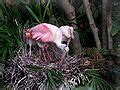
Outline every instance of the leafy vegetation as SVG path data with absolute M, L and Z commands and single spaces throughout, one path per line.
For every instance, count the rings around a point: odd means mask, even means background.
M 8 8 L 6 7 L 3 5 L 2 4 L 3 14 L 4 18 L 0 20 L 2 20 L 2 21 L 0 29 L 0 39 L 1 37 L 0 42 L 0 46 L 1 52 L 0 52 L 2 56 L 1 56 L 3 61 L 5 62 L 6 58 L 11 58 L 11 60 L 13 60 L 15 53 L 14 53 L 18 47 L 21 48 L 23 48 L 23 44 L 24 46 L 22 39 L 23 41 L 22 36 L 23 35 L 22 31 L 23 27 L 22 29 L 21 25 L 18 25 L 18 21 L 17 21 L 19 16 L 19 12 L 18 15 L 16 10 L 15 8 L 13 13 L 13 9 L 14 7 L 10 9 L 6 9 Z
M 47 90 L 52 90 L 59 87 L 62 85 L 64 86 L 61 88 L 67 87 L 66 82 L 69 86 L 68 87 L 72 88 L 72 87 L 76 90 L 80 90 L 81 88 L 95 90 L 111 90 L 111 87 L 105 79 L 97 72 L 101 69 L 102 65 L 100 68 L 99 68 L 92 63 L 93 58 L 94 59 L 99 61 L 99 57 L 103 59 L 104 58 L 101 54 L 105 55 L 109 53 L 109 51 L 103 49 L 99 50 L 96 48 L 85 48 L 83 51 L 83 57 L 82 55 L 70 56 L 65 58 L 65 60 L 64 64 L 60 66 L 59 62 L 60 58 L 58 58 L 58 61 L 53 59 L 55 63 L 55 65 L 51 65 L 51 62 L 47 62 L 47 64 L 43 62 L 41 64 L 40 60 L 43 61 L 40 57 L 44 58 L 43 57 L 43 56 L 38 55 L 35 53 L 32 58 L 27 56 L 26 44 L 24 41 L 24 33 L 26 29 L 26 28 L 34 26 L 40 23 L 41 23 L 45 22 L 54 24 L 58 26 L 66 24 L 68 24 L 72 21 L 67 20 L 65 16 L 64 11 L 60 8 L 58 12 L 56 9 L 58 9 L 57 6 L 52 6 L 53 1 L 52 0 L 48 0 L 47 3 L 41 3 L 40 0 L 36 0 L 32 3 L 20 2 L 10 7 L 10 8 L 5 6 L 4 4 L 1 4 L 0 8 L 2 8 L 2 15 L 4 17 L 0 17 L 0 62 L 4 62 L 4 64 L 0 65 L 0 74 L 4 79 L 8 78 L 8 82 L 14 87 L 21 88 L 19 87 L 28 88 L 36 88 L 40 88 L 44 87 Z M 82 23 L 78 29 L 79 36 L 84 47 L 89 42 L 94 44 L 92 38 L 89 38 L 87 33 L 91 32 L 90 31 L 90 28 L 87 20 L 85 18 L 85 22 Z M 81 18 L 86 17 L 84 7 L 85 6 L 81 5 L 78 10 L 76 14 L 78 16 L 74 19 L 78 19 L 77 21 L 81 20 Z M 100 7 L 96 7 L 95 5 L 91 3 L 91 7 L 93 14 L 94 18 L 96 19 L 99 17 L 100 11 L 99 12 Z M 115 23 L 115 25 L 113 22 L 112 36 L 114 36 L 120 31 L 119 29 L 119 25 Z M 57 55 L 61 55 L 58 50 L 53 47 L 52 48 L 54 51 L 50 53 L 55 57 L 61 57 Z M 90 62 L 87 68 L 91 68 L 90 69 L 86 69 L 86 63 L 85 65 L 86 60 Z M 7 67 L 11 67 L 6 69 L 5 67 L 6 63 L 6 62 L 13 65 L 9 66 L 6 66 Z M 71 86 L 69 80 L 71 80 L 72 84 L 76 84 Z M 4 74 L 6 74 L 6 70 L 8 74 L 4 77 Z M 36 63 L 35 61 L 37 57 L 38 62 Z M 95 70 L 94 69 L 92 69 L 97 67 L 99 69 Z M 12 61 L 11 63 L 9 60 L 10 58 Z M 103 63 L 103 66 L 107 64 Z M 56 53 L 53 52 L 56 50 Z
M 37 0 L 37 2 L 35 2 L 35 4 L 31 6 L 29 5 L 26 6 L 27 9 L 30 15 L 31 20 L 33 21 L 35 20 L 37 23 L 39 23 L 46 22 L 46 18 L 45 20 L 46 14 L 49 18 L 48 17 L 48 21 L 50 17 L 50 12 L 49 8 L 50 4 L 50 0 L 48 0 L 48 1 L 47 5 L 43 5 L 45 6 L 41 5 L 41 4 L 40 0 Z M 34 19 L 34 20 L 33 20 L 33 19 Z
M 42 72 L 43 73 L 44 71 L 47 76 L 47 80 L 46 78 L 44 82 L 46 83 L 44 83 L 46 86 L 47 90 L 54 89 L 61 85 L 62 84 L 64 79 L 63 80 L 63 75 L 58 71 L 51 69 L 47 69 L 42 67 L 30 65 L 28 65 L 28 69 L 29 68 L 37 73 L 38 72 Z
M 120 33 L 120 26 L 115 24 L 113 24 L 113 27 L 111 32 L 112 36 L 115 36 L 119 31 Z
M 48 8 L 50 4 L 50 0 L 49 1 L 47 5 L 43 6 L 42 7 L 39 0 L 36 0 L 38 1 L 34 3 L 36 4 L 32 6 L 28 5 L 27 4 L 22 2 L 18 4 L 18 6 L 15 5 L 10 8 L 7 7 L 3 4 L 1 4 L 1 6 L 3 14 L 3 16 L 5 17 L 1 18 L 2 23 L 1 21 L 0 34 L 0 44 L 1 52 L 0 52 L 2 56 L 1 56 L 3 61 L 7 60 L 6 59 L 6 58 L 10 58 L 13 59 L 15 54 L 15 52 L 17 52 L 19 50 L 24 48 L 23 35 L 25 33 L 23 33 L 25 29 L 29 26 L 33 26 L 39 23 L 46 22 L 48 22 L 49 18 L 46 21 L 45 19 L 46 15 L 49 15 L 49 8 Z M 24 7 L 19 6 L 19 4 L 23 6 Z M 23 17 L 22 13 L 24 14 L 24 17 Z M 25 18 L 26 16 L 26 19 L 23 19 Z M 24 11 L 25 12 L 21 12 L 23 11 Z M 21 11 L 19 10 L 23 10 Z M 34 13 L 33 11 L 34 9 Z M 28 13 L 30 14 L 27 14 Z
M 103 79 L 101 77 L 96 70 L 86 70 L 86 72 L 84 74 L 87 78 L 89 82 L 88 83 L 87 85 L 91 87 L 92 89 L 93 90 L 99 90 L 97 89 L 102 90 L 111 90 L 112 89 L 110 85 Z

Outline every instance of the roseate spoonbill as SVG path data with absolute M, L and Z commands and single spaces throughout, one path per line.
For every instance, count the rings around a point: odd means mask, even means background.
M 37 43 L 39 47 L 43 47 L 43 44 L 42 46 L 41 42 L 43 43 L 52 42 L 56 44 L 58 48 L 62 49 L 60 50 L 65 50 L 67 53 L 69 50 L 69 48 L 67 44 L 63 44 L 62 42 L 64 41 L 68 41 L 69 43 L 70 39 L 70 38 L 74 38 L 73 31 L 73 27 L 67 26 L 62 26 L 59 28 L 56 26 L 51 24 L 45 23 L 41 23 L 43 24 L 39 24 L 31 28 L 26 31 L 26 36 L 29 40 L 28 42 L 30 47 L 29 54 L 30 55 L 31 55 L 31 51 L 32 41 L 38 42 Z

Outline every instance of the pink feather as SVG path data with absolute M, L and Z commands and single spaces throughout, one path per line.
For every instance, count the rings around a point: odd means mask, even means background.
M 35 26 L 28 30 L 28 32 L 31 32 L 31 37 L 27 37 L 29 38 L 37 41 L 44 42 L 52 42 L 53 38 L 53 36 L 51 32 L 48 27 L 42 24 L 38 24 L 40 25 Z

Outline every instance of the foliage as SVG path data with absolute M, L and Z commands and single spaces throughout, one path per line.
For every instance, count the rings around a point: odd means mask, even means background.
M 86 65 L 84 68 L 81 64 L 85 62 L 84 61 L 88 60 L 88 58 L 81 57 L 80 55 L 76 56 L 77 55 L 66 57 L 65 56 L 64 63 L 60 64 L 61 63 L 60 58 L 52 61 L 54 61 L 54 63 L 52 63 L 48 61 L 44 61 L 44 58 L 41 58 L 42 55 L 37 52 L 35 52 L 33 56 L 30 57 L 27 55 L 18 54 L 13 62 L 15 62 L 9 67 L 11 68 L 7 68 L 8 76 L 5 77 L 11 77 L 7 80 L 11 82 L 11 85 L 13 85 L 17 88 L 36 88 L 41 88 L 41 90 L 46 90 L 46 89 L 50 90 L 54 90 L 56 88 L 60 86 L 62 88 L 66 87 L 67 89 L 69 84 L 69 88 L 73 87 L 75 87 L 79 88 L 78 90 L 83 87 L 80 86 L 85 86 L 87 88 L 91 88 L 96 87 L 96 85 L 98 85 L 102 83 L 103 87 L 105 84 L 107 88 L 107 83 L 105 83 L 105 81 L 98 72 L 100 70 L 96 69 L 98 70 L 89 69 L 91 70 L 85 70 Z M 60 54 L 59 50 L 55 50 L 57 51 L 53 51 L 55 56 L 59 56 Z M 99 90 L 100 87 L 101 89 L 101 86 L 96 89 Z M 101 65 L 101 68 L 103 68 L 103 65 Z M 96 82 L 95 86 L 93 86 L 94 84 Z M 88 68 L 92 68 L 92 65 L 91 67 Z M 61 86 L 62 84 L 64 86 Z M 53 59 L 55 58 L 54 56 Z M 100 80 L 102 81 L 99 81 Z
M 51 0 L 48 0 L 47 4 L 42 5 L 40 1 L 41 0 L 36 0 L 38 1 L 34 2 L 34 5 L 27 5 L 26 7 L 28 11 L 30 18 L 30 19 L 32 22 L 33 23 L 37 23 L 37 24 L 45 22 L 49 22 L 50 18 L 53 16 L 51 10 Z
M 3 14 L 4 18 L 0 18 L 2 22 L 0 22 L 1 27 L 0 28 L 0 49 L 3 51 L 0 51 L 0 55 L 2 55 L 2 60 L 6 61 L 6 58 L 10 58 L 13 59 L 15 55 L 15 51 L 16 52 L 19 50 L 23 50 L 24 45 L 22 36 L 23 34 L 23 30 L 27 28 L 25 27 L 35 26 L 33 25 L 45 22 L 53 23 L 55 21 L 58 26 L 58 23 L 56 22 L 61 22 L 67 24 L 70 22 L 65 19 L 63 19 L 64 15 L 56 19 L 52 11 L 51 0 L 47 0 L 49 1 L 43 5 L 41 4 L 40 0 L 33 0 L 33 3 L 31 4 L 23 3 L 23 2 L 19 4 L 24 6 L 15 5 L 10 8 L 6 7 L 3 5 L 2 4 Z M 43 76 L 45 73 L 45 79 L 42 81 L 44 85 L 48 90 L 56 88 L 62 84 L 64 79 L 62 73 L 61 73 L 54 69 L 48 68 L 39 67 L 39 66 L 28 65 L 28 68 L 36 73 L 42 73 Z M 81 83 L 87 87 L 93 88 L 91 89 L 93 90 L 99 90 L 97 89 L 104 90 L 110 90 L 110 87 L 107 82 L 103 79 L 101 77 L 95 70 L 87 70 L 81 75 L 80 79 L 82 79 L 82 81 Z M 16 82 L 17 87 L 20 81 L 21 83 L 22 81 L 22 79 L 27 78 L 24 80 L 26 80 L 31 83 L 30 75 L 23 77 L 22 78 L 22 74 L 20 74 L 21 76 L 19 78 L 18 74 L 20 72 L 22 72 L 21 68 L 23 68 L 25 67 L 20 67 L 19 64 L 15 65 L 15 67 L 20 68 L 21 69 L 16 69 L 15 70 L 15 71 L 19 70 L 17 71 L 19 72 L 15 73 L 14 72 L 14 69 L 12 69 L 11 80 L 15 81 L 14 78 L 19 82 L 17 84 Z M 93 56 L 97 53 L 100 52 L 94 48 L 92 49 L 88 49 L 85 51 L 85 55 L 88 56 L 92 57 Z M 96 7 L 92 4 L 91 3 L 91 8 L 94 13 L 93 14 L 95 18 L 98 16 L 99 12 Z M 84 42 L 87 36 L 86 32 L 80 32 L 79 34 L 83 41 Z M 79 11 L 81 15 L 77 17 L 79 17 L 85 14 L 83 7 L 84 6 L 81 6 L 78 11 Z M 0 72 L 1 76 L 4 70 L 1 66 L 0 68 L 1 70 Z M 33 78 L 32 84 L 34 83 L 36 78 Z M 74 61 L 68 60 L 76 63 L 74 59 Z M 116 32 L 112 34 L 115 35 L 116 33 Z M 27 75 L 29 73 L 28 71 Z M 25 71 L 24 73 L 26 74 Z M 69 69 L 68 71 L 70 71 Z M 18 78 L 16 78 L 17 76 Z M 71 65 L 72 67 L 72 64 Z M 35 87 L 35 84 L 34 85 Z M 87 85 L 89 86 L 86 86 Z
M 104 60 L 104 57 L 102 56 L 107 55 L 109 54 L 109 51 L 105 49 L 102 49 L 98 50 L 97 48 L 93 47 L 91 48 L 84 48 L 83 50 L 83 54 L 85 57 L 89 57 L 95 60 Z M 95 62 L 94 60 L 93 62 Z
M 119 25 L 115 23 L 113 23 L 113 26 L 111 32 L 112 36 L 115 36 L 119 31 L 120 33 L 120 25 Z
M 87 85 L 93 89 L 91 90 L 111 90 L 111 86 L 103 79 L 102 78 L 98 73 L 96 70 L 86 70 L 84 74 L 84 75 L 88 81 L 88 84 Z
M 92 12 L 95 12 L 93 14 L 94 18 L 97 18 L 100 12 L 100 7 L 95 6 L 93 3 L 90 3 L 90 5 Z M 86 11 L 85 13 L 85 10 L 83 3 L 79 8 L 77 12 L 79 12 L 81 16 L 85 15 Z
M 86 40 L 89 41 L 89 37 L 88 39 L 87 34 L 88 33 L 90 32 L 89 28 L 88 30 L 81 31 L 80 29 L 76 30 L 78 31 L 79 37 L 83 46 L 85 46 Z
M 1 4 L 1 6 L 2 12 L 4 17 L 2 18 L 0 18 L 0 26 L 1 24 L 0 31 L 0 50 L 1 48 L 0 54 L 2 58 L 2 60 L 6 61 L 4 60 L 7 58 L 11 58 L 12 60 L 15 54 L 14 51 L 15 53 L 18 50 L 23 49 L 24 45 L 23 40 L 23 34 L 25 33 L 23 33 L 27 26 L 28 27 L 32 25 L 44 22 L 48 22 L 50 17 L 49 7 L 50 5 L 50 0 L 49 1 L 46 5 L 41 5 L 40 0 L 36 0 L 38 1 L 34 1 L 34 5 L 29 4 L 29 5 L 26 3 L 21 2 L 10 7 L 7 7 L 3 4 Z M 49 16 L 47 19 L 46 16 Z M 17 47 L 17 50 L 16 49 Z
M 111 33 L 113 37 L 114 36 L 119 32 L 120 32 L 120 18 L 119 20 L 120 16 L 120 6 L 119 8 L 120 2 L 116 0 L 114 0 L 113 3 L 113 7 L 112 16 L 113 24 L 111 25 L 113 25 Z
M 57 72 L 54 70 L 47 70 L 47 74 L 48 78 L 46 84 L 48 86 L 52 87 L 54 89 L 56 87 L 60 86 L 63 82 L 64 78 L 63 80 L 63 75 L 59 72 L 57 70 Z
M 94 48 L 85 48 L 84 51 L 84 55 L 90 57 L 94 57 L 94 55 L 95 55 L 100 52 L 99 51 L 98 49 L 93 47 Z
M 98 72 L 100 72 L 98 70 L 88 69 L 86 69 L 82 74 L 81 72 L 80 80 L 82 84 L 83 85 L 79 85 L 75 87 L 72 87 L 71 86 L 72 90 L 78 90 L 82 89 L 87 90 L 112 90 L 111 86 L 106 82 Z
M 4 78 L 3 77 L 3 73 L 5 73 L 4 65 L 0 63 L 0 77 Z
M 27 65 L 28 68 L 33 71 L 37 73 L 39 72 L 40 73 L 44 73 L 45 76 L 45 73 L 47 77 L 46 78 L 44 81 L 42 81 L 44 85 L 44 86 L 46 89 L 47 90 L 52 90 L 60 86 L 63 82 L 63 75 L 58 71 L 53 69 L 49 69 L 38 66 L 32 65 Z
M 18 67 L 15 63 L 16 66 L 15 67 L 13 63 L 11 69 L 9 68 L 7 68 L 11 71 L 7 71 L 6 69 L 7 75 L 3 76 L 5 77 L 1 79 L 4 80 L 5 78 L 5 82 L 7 81 L 8 87 L 10 84 L 12 88 L 19 88 L 17 89 L 21 88 L 25 89 L 26 88 L 34 88 L 32 89 L 38 88 L 42 90 L 43 90 L 44 87 L 44 90 L 54 90 L 54 89 L 59 87 L 63 82 L 63 75 L 58 71 L 54 69 L 49 68 L 49 70 L 47 67 L 43 67 L 34 65 L 27 65 L 26 70 L 24 73 L 22 69 L 21 71 L 20 68 L 23 69 L 22 67 L 18 65 Z M 1 71 L 0 72 L 0 78 L 1 76 L 2 75 L 3 75 Z M 7 80 L 6 79 L 7 77 Z
M 13 38 L 18 38 L 15 36 L 16 33 L 15 34 L 13 30 L 15 30 L 15 29 L 11 29 L 12 28 L 4 27 L 2 29 L 0 29 L 0 38 L 2 39 L 0 40 L 0 47 L 2 50 L 1 50 L 1 53 L 2 53 L 2 59 L 5 60 L 7 56 L 10 55 L 10 58 L 13 59 L 14 56 L 14 50 L 16 46 L 13 45 L 18 45 L 16 43 L 18 39 L 13 39 Z M 14 34 L 13 33 L 14 33 Z M 8 53 L 9 53 L 9 54 Z M 8 55 L 7 55 L 8 54 Z
M 0 57 L 2 57 L 2 59 L 5 63 L 6 58 L 10 58 L 12 61 L 13 57 L 14 59 L 15 51 L 22 49 L 23 49 L 23 40 L 22 36 L 23 34 L 23 30 L 26 24 L 25 22 L 23 25 L 19 23 L 21 23 L 20 20 L 21 19 L 20 14 L 17 8 L 17 7 L 14 6 L 10 8 L 7 7 L 3 4 L 1 4 L 1 6 L 3 14 L 3 16 L 5 17 L 1 18 L 2 23 L 1 21 L 0 34 L 0 47 L 1 51 L 0 53 Z

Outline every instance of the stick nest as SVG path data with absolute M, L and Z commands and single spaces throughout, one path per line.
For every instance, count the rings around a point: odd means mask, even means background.
M 20 53 L 18 53 L 14 59 L 13 63 L 9 62 L 9 68 L 7 68 L 7 74 L 8 72 L 7 76 L 6 74 L 7 82 L 10 82 L 11 86 L 17 88 L 32 88 L 41 88 L 41 85 L 44 85 L 42 84 L 47 82 L 46 81 L 48 78 L 48 73 L 46 73 L 46 70 L 53 70 L 62 74 L 63 76 L 63 82 L 68 81 L 74 77 L 80 76 L 81 72 L 82 74 L 87 67 L 87 69 L 92 68 L 101 68 L 105 67 L 105 63 L 104 60 L 101 60 L 97 62 L 100 64 L 94 63 L 93 64 L 94 60 L 89 58 L 90 57 L 84 57 L 80 54 L 81 55 L 70 55 L 72 56 L 67 55 L 64 59 L 62 63 L 61 61 L 62 51 L 55 46 L 53 45 L 54 46 L 50 47 L 48 51 L 50 55 L 51 59 L 51 61 L 48 56 L 44 50 L 39 50 L 33 49 L 32 52 L 32 56 L 30 56 L 29 57 L 28 52 L 24 54 Z M 29 67 L 36 68 L 36 71 L 33 70 Z M 37 69 L 39 68 L 43 68 L 41 70 Z M 62 83 L 58 83 L 58 87 L 60 84 Z M 102 62 L 101 64 L 99 63 Z M 80 81 L 79 84 L 81 83 Z

